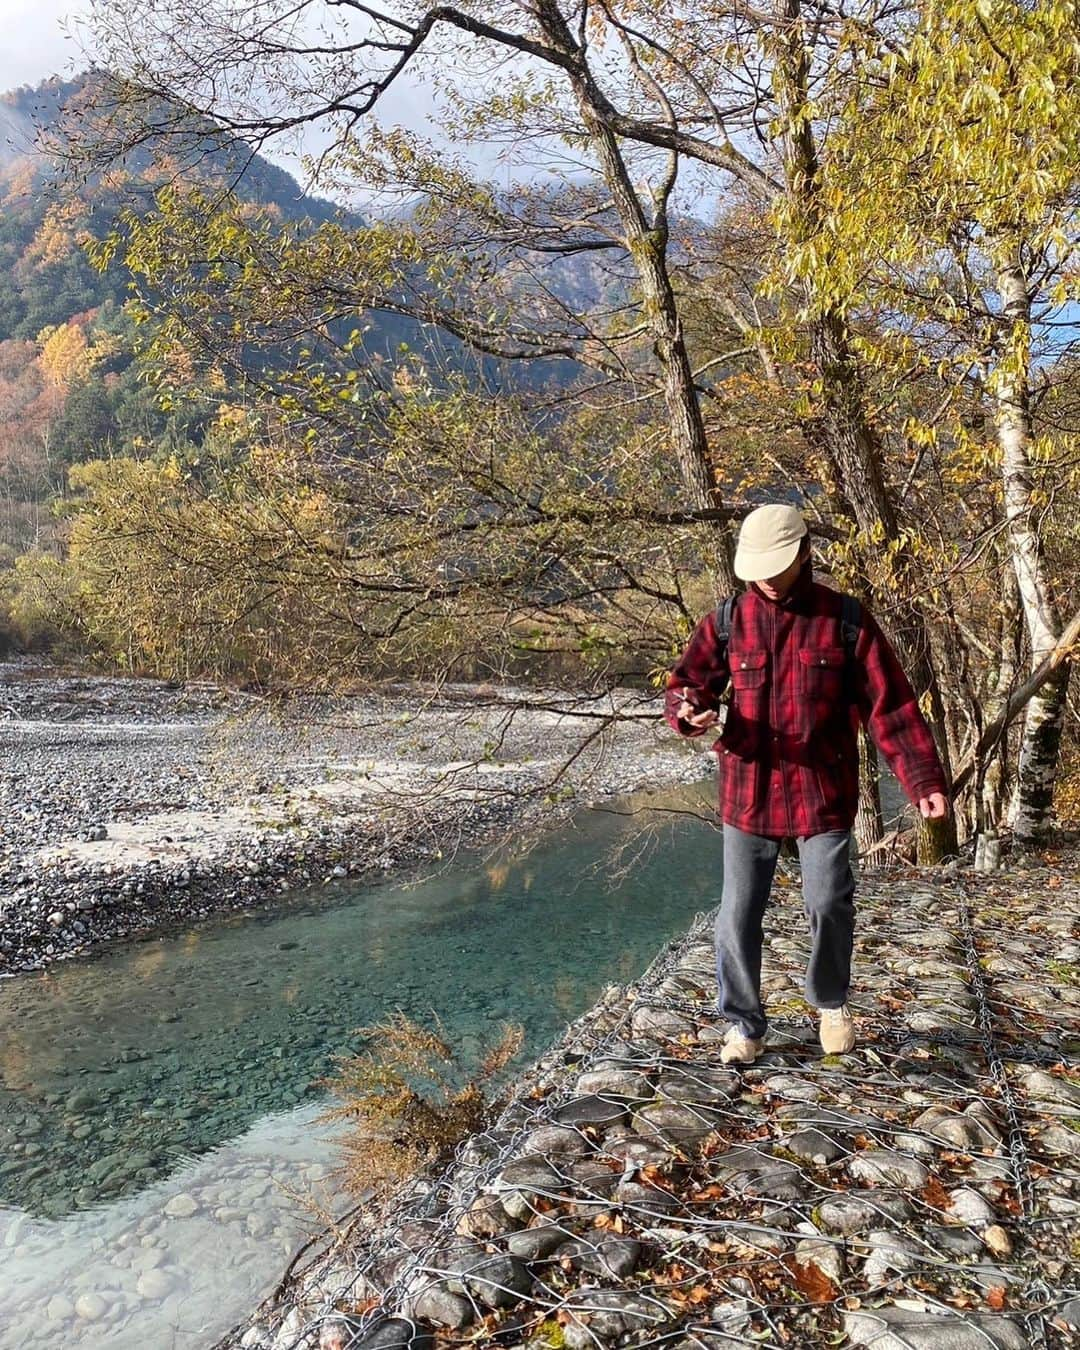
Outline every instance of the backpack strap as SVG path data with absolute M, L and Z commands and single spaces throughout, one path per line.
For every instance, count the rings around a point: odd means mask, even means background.
M 842 639 L 846 657 L 844 675 L 844 686 L 846 699 L 849 704 L 855 704 L 856 700 L 855 686 L 856 648 L 860 632 L 862 616 L 862 607 L 858 599 L 850 595 L 843 594 L 840 619 Z
M 735 608 L 739 598 L 737 594 L 723 599 L 716 609 L 714 616 L 714 623 L 718 640 L 724 660 L 726 659 Z
M 842 596 L 841 617 L 841 625 L 842 639 L 848 662 L 854 664 L 855 656 L 855 651 L 861 627 L 862 609 L 860 602 L 853 596 L 845 594 Z

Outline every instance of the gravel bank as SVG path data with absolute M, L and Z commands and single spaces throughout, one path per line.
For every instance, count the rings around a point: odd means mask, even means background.
M 211 686 L 74 675 L 29 662 L 0 664 L 0 752 L 6 769 L 0 781 L 0 974 L 11 975 L 84 953 L 97 944 L 203 918 L 213 913 L 272 904 L 292 890 L 335 878 L 377 876 L 500 838 L 508 828 L 538 830 L 556 823 L 583 801 L 697 779 L 711 770 L 712 760 L 670 733 L 659 718 L 659 701 L 626 695 L 618 728 L 603 730 L 611 701 L 573 701 L 560 694 L 480 686 L 392 687 L 357 696 L 279 701 Z

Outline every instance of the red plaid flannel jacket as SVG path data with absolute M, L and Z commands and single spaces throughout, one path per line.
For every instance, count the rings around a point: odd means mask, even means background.
M 714 748 L 718 755 L 721 820 L 748 832 L 775 837 L 799 837 L 853 826 L 858 802 L 858 724 L 860 717 L 913 804 L 932 793 L 948 791 L 935 743 L 893 649 L 864 607 L 853 669 L 849 674 L 841 632 L 841 594 L 813 580 L 809 563 L 785 600 L 772 602 L 751 585 L 736 605 L 726 661 L 721 654 L 712 612 L 699 622 L 683 655 L 668 677 L 665 712 L 668 722 L 685 737 L 705 734 L 676 716 L 685 689 L 696 709 L 717 708 L 730 674 L 732 695 L 726 722 Z

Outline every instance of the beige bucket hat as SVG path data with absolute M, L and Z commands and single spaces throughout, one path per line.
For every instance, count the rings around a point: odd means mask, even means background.
M 795 559 L 802 540 L 809 532 L 801 513 L 794 507 L 781 504 L 768 504 L 751 511 L 742 522 L 733 564 L 736 576 L 745 581 L 762 581 L 782 573 Z

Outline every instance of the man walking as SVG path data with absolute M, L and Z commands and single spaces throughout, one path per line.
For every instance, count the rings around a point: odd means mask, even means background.
M 763 916 L 783 838 L 797 841 L 812 944 L 805 985 L 807 1000 L 821 1011 L 820 1040 L 826 1053 L 845 1053 L 855 1046 L 854 1024 L 847 1006 L 854 930 L 854 880 L 850 864 L 850 840 L 858 803 L 858 723 L 861 718 L 907 794 L 926 819 L 948 814 L 947 785 L 933 739 L 894 651 L 872 617 L 853 600 L 813 580 L 808 529 L 799 511 L 776 503 L 755 509 L 743 521 L 734 561 L 735 574 L 750 585 L 743 595 L 700 620 L 678 664 L 667 678 L 666 717 L 683 736 L 699 736 L 717 722 L 721 699 L 730 678 L 731 696 L 722 732 L 717 743 L 724 863 L 723 894 L 715 932 L 720 1010 L 731 1024 L 721 1052 L 724 1063 L 752 1063 L 764 1049 L 766 1018 L 760 995 Z

